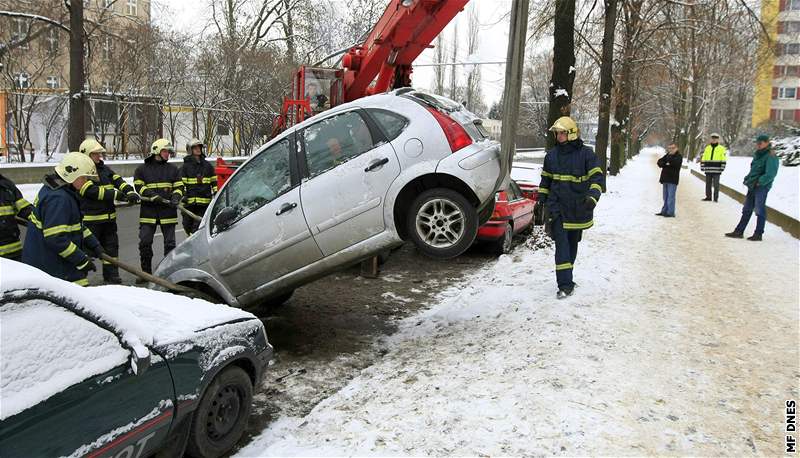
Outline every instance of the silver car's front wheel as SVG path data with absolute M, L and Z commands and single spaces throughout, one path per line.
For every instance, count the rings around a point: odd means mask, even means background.
M 453 190 L 445 188 L 436 188 L 425 191 L 418 196 L 413 203 L 407 218 L 408 232 L 416 246 L 427 255 L 437 258 L 448 258 L 457 256 L 465 251 L 473 242 L 478 229 L 476 208 L 461 194 Z
M 439 248 L 449 248 L 460 240 L 464 232 L 464 215 L 458 205 L 446 198 L 437 198 L 427 202 L 418 210 L 416 218 L 416 229 L 419 237 L 432 247 Z

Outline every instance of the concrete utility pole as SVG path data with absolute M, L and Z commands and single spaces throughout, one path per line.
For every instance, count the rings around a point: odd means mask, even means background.
M 83 24 L 83 0 L 70 1 L 70 59 L 69 112 L 68 145 L 70 151 L 77 151 L 80 144 L 83 140 L 85 135 L 85 98 L 83 92 L 85 78 L 84 71 L 84 47 Z
M 529 0 L 514 0 L 512 4 L 506 65 L 501 136 L 501 176 L 502 184 L 499 189 L 505 189 L 509 183 L 511 165 L 515 149 L 515 143 L 519 118 L 522 78 L 527 30 L 527 23 L 529 7 Z

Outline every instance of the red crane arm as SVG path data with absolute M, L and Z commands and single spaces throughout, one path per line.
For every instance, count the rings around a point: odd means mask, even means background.
M 412 63 L 458 13 L 462 10 L 469 0 L 391 0 L 385 11 L 368 36 L 363 45 L 351 48 L 342 60 L 345 68 L 344 81 L 344 101 L 348 102 L 371 94 L 383 92 L 395 87 L 409 84 Z

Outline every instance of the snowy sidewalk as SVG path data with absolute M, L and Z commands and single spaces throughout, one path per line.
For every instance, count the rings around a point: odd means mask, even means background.
M 611 183 L 596 212 L 597 225 L 585 233 L 574 272 L 580 286 L 573 297 L 557 302 L 552 249 L 534 251 L 522 246 L 443 294 L 430 310 L 407 321 L 385 345 L 390 352 L 343 389 L 315 407 L 305 419 L 281 418 L 239 453 L 243 456 L 332 455 L 646 455 L 657 454 L 722 455 L 783 454 L 784 401 L 798 398 L 798 242 L 769 223 L 762 243 L 723 238 L 736 223 L 742 206 L 723 195 L 718 204 L 702 202 L 703 184 L 684 169 L 678 189 L 677 219 L 654 217 L 662 203 L 654 150 L 631 162 Z

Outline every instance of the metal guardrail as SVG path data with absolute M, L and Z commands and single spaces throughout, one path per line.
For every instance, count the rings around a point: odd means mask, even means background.
M 794 237 L 800 239 L 800 221 L 772 208 L 767 206 L 766 208 L 768 221 L 780 227 Z M 724 194 L 736 200 L 740 203 L 745 204 L 746 195 L 724 184 L 720 183 L 720 191 Z M 705 182 L 705 175 L 694 169 L 690 169 L 691 173 Z

